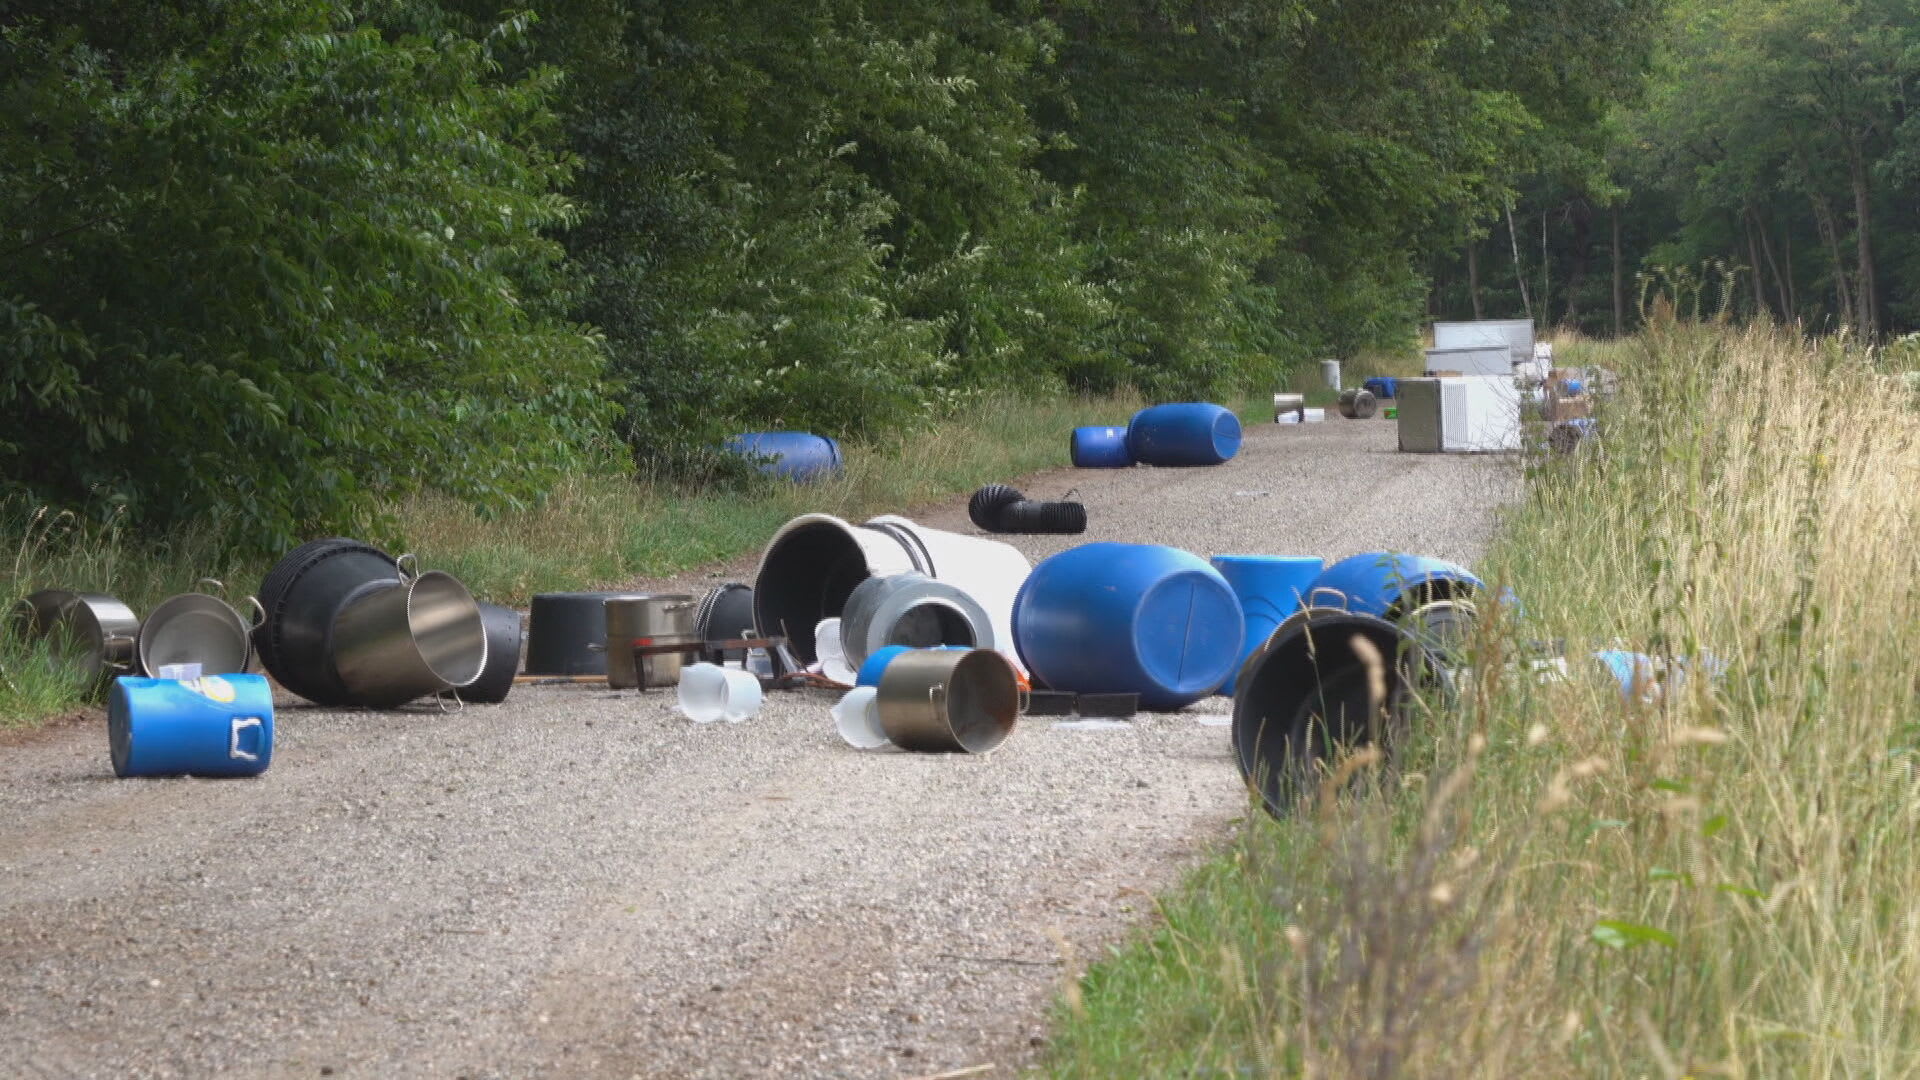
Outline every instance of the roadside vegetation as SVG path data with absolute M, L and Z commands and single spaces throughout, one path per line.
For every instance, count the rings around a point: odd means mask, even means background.
M 1420 726 L 1394 768 L 1358 753 L 1287 821 L 1252 812 L 1244 830 L 1168 898 L 1151 935 L 1098 961 L 1061 1001 L 1046 1071 L 1052 1076 L 1899 1076 L 1920 1073 L 1920 927 L 1909 900 L 1920 878 L 1913 836 L 1920 819 L 1920 675 L 1920 443 L 1913 435 L 1917 398 L 1897 372 L 1920 368 L 1920 352 L 1904 345 L 1871 352 L 1774 329 L 1674 323 L 1670 310 L 1637 339 L 1567 348 L 1566 362 L 1605 364 L 1622 378 L 1598 444 L 1529 465 L 1530 484 L 1481 569 L 1520 594 L 1525 613 L 1485 624 L 1459 705 Z M 1612 647 L 1679 661 L 1664 672 L 1646 669 L 1628 693 L 1588 655 Z M 1525 642 L 1564 639 L 1570 677 L 1542 683 L 1524 666 Z

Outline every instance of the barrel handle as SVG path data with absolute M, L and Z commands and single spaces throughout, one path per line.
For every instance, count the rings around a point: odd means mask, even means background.
M 1321 586 L 1309 590 L 1301 606 L 1309 608 L 1316 606 L 1315 599 L 1323 593 L 1338 598 L 1339 602 L 1336 606 L 1341 610 L 1350 612 L 1351 597 L 1347 593 L 1335 588 Z
M 230 732 L 229 758 L 253 762 L 258 762 L 258 754 L 240 749 L 240 740 L 242 731 L 250 729 L 263 729 L 263 720 L 258 717 L 235 718 L 231 721 Z

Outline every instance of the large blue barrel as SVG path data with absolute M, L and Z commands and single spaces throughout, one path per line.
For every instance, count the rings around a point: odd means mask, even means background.
M 1237 454 L 1243 438 L 1242 427 L 1236 415 L 1220 405 L 1208 403 L 1172 403 L 1154 406 L 1140 411 L 1131 420 L 1128 431 L 1128 444 L 1134 461 L 1157 466 L 1208 466 L 1222 464 Z
M 1224 555 L 1212 558 L 1211 563 L 1222 575 L 1237 596 L 1243 609 L 1246 636 L 1234 674 L 1220 687 L 1223 694 L 1232 695 L 1239 666 L 1254 651 L 1259 648 L 1282 622 L 1299 608 L 1312 582 L 1324 569 L 1324 560 L 1318 557 L 1288 557 L 1245 555 Z
M 124 677 L 115 681 L 108 698 L 109 747 L 115 774 L 122 777 L 189 776 L 214 777 L 255 776 L 265 771 L 271 762 L 274 724 L 271 687 L 264 675 L 228 674 L 185 681 Z
M 1364 380 L 1363 388 L 1374 394 L 1376 398 L 1387 399 L 1397 399 L 1397 377 L 1375 376 Z
M 722 445 L 727 452 L 773 460 L 759 462 L 760 471 L 798 482 L 806 482 L 838 476 L 843 468 L 839 444 L 831 438 L 807 432 L 771 431 L 735 434 Z
M 1444 560 L 1404 554 L 1375 551 L 1353 555 L 1326 568 L 1309 586 L 1308 604 L 1344 608 L 1348 611 L 1392 618 L 1405 613 L 1402 601 L 1465 597 L 1481 591 L 1484 583 L 1468 569 Z
M 1074 547 L 1039 562 L 1023 585 L 1013 607 L 1013 631 L 1020 657 L 1038 683 L 1057 691 L 1138 693 L 1143 708 L 1177 709 L 1214 692 L 1235 670 L 1244 638 L 1243 613 L 1231 587 L 1222 576 L 1197 555 L 1171 547 L 1100 542 Z
M 1077 468 L 1126 468 L 1135 463 L 1128 445 L 1128 428 L 1124 426 L 1084 426 L 1073 429 L 1070 440 L 1071 463 Z

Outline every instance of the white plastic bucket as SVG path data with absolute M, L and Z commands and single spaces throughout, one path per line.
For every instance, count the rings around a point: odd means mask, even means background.
M 888 744 L 890 740 L 882 727 L 877 701 L 878 689 L 874 686 L 858 686 L 844 695 L 831 711 L 839 735 L 848 745 L 858 749 L 874 749 Z
M 686 666 L 682 669 L 678 686 L 678 705 L 683 715 L 698 723 L 708 723 L 716 721 L 740 722 L 756 714 L 762 704 L 762 691 L 757 677 L 746 671 L 701 663 Z
M 815 628 L 815 642 L 822 675 L 836 682 L 851 686 L 855 682 L 856 670 L 849 662 L 842 640 L 842 620 L 838 618 L 829 618 L 818 623 Z
M 1025 556 L 1006 543 L 928 528 L 899 516 L 882 516 L 858 527 L 831 515 L 811 514 L 792 519 L 778 530 L 764 551 L 755 582 L 755 620 L 760 634 L 787 636 L 792 652 L 804 664 L 819 659 L 812 633 L 822 619 L 840 616 L 850 595 L 867 577 L 914 570 L 966 592 L 988 613 L 997 647 L 1012 656 L 1012 604 L 1031 567 Z
M 1341 379 L 1341 361 L 1337 359 L 1329 359 L 1320 361 L 1322 377 L 1327 388 L 1336 391 L 1343 389 Z

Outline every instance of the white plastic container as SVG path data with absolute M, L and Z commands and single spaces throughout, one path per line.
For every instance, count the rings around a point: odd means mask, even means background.
M 1014 600 L 1032 565 L 1010 544 L 928 528 L 900 516 L 881 516 L 858 527 L 832 515 L 810 514 L 790 520 L 778 530 L 763 553 L 755 583 L 755 625 L 762 635 L 785 635 L 795 656 L 806 664 L 818 659 L 812 631 L 822 619 L 841 615 L 848 597 L 867 577 L 914 570 L 964 591 L 984 609 L 994 630 L 995 649 L 1017 661 L 1013 654 L 1012 609 Z
M 839 736 L 849 745 L 857 749 L 874 749 L 888 744 L 890 740 L 882 727 L 877 701 L 878 690 L 877 686 L 858 686 L 843 696 L 831 709 Z
M 1430 376 L 1442 371 L 1451 371 L 1463 376 L 1513 376 L 1515 363 L 1509 350 L 1503 344 L 1480 347 L 1438 348 L 1425 350 L 1425 373 Z
M 1302 408 L 1296 412 L 1284 414 L 1276 418 L 1276 423 L 1291 424 L 1321 422 L 1325 421 L 1325 409 L 1317 407 Z
M 1490 320 L 1439 322 L 1433 324 L 1434 348 L 1441 349 L 1504 346 L 1509 353 L 1510 363 L 1533 359 L 1536 333 L 1533 321 L 1526 319 Z
M 1341 361 L 1337 359 L 1326 359 L 1320 361 L 1322 377 L 1327 388 L 1338 392 L 1343 389 L 1341 378 Z
M 703 663 L 685 666 L 681 672 L 677 693 L 679 710 L 697 724 L 717 721 L 740 722 L 756 714 L 761 707 L 763 694 L 758 678 L 750 672 Z

